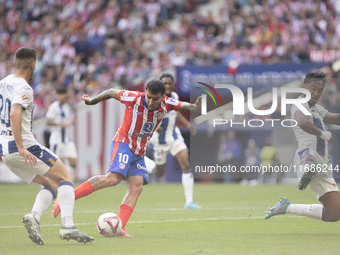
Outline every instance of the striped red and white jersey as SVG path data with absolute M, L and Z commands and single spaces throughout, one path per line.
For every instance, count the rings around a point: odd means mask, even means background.
M 113 140 L 116 142 L 122 142 L 128 144 L 130 149 L 135 155 L 143 157 L 145 156 L 147 144 L 163 118 L 168 111 L 174 110 L 178 110 L 182 102 L 166 96 L 157 108 L 153 111 L 149 110 L 145 100 L 145 92 L 122 90 L 119 94 L 119 101 L 126 105 L 124 117 L 121 127 L 118 130 Z

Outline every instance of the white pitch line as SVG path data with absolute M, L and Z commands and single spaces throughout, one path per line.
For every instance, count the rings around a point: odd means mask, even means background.
M 201 209 L 204 210 L 242 210 L 259 209 L 263 207 L 208 207 L 206 208 Z M 99 213 L 113 211 L 119 211 L 119 208 L 104 208 L 106 209 L 86 210 L 74 210 L 73 214 L 88 213 Z M 187 211 L 187 209 L 181 208 L 139 208 L 135 210 L 138 211 Z M 27 211 L 25 212 L 5 213 L 0 213 L 0 216 L 21 215 L 26 215 Z M 47 211 L 43 214 L 46 214 L 51 213 Z
M 264 219 L 263 216 L 259 216 L 255 217 L 228 217 L 214 218 L 210 218 L 196 219 L 198 218 L 192 219 L 183 219 L 169 220 L 165 220 L 145 221 L 130 221 L 129 224 L 151 223 L 158 223 L 177 222 L 181 222 L 200 221 L 208 221 L 227 220 L 236 220 L 255 219 Z M 17 228 L 21 228 L 25 226 L 0 226 L 0 229 Z M 278 216 L 275 218 L 295 218 L 302 217 L 304 216 Z M 77 226 L 84 225 L 94 225 L 97 223 L 76 223 L 75 225 Z M 41 225 L 41 227 L 49 227 L 60 226 L 60 224 L 51 224 L 47 225 Z

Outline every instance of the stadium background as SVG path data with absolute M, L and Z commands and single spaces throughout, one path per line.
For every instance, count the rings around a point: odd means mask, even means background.
M 61 85 L 67 86 L 70 104 L 76 109 L 77 123 L 74 128 L 74 137 L 79 153 L 78 166 L 74 176 L 79 182 L 95 175 L 106 171 L 109 145 L 123 117 L 124 106 L 112 100 L 90 107 L 84 106 L 81 101 L 81 96 L 85 93 L 95 95 L 110 87 L 135 90 L 144 90 L 144 86 L 148 80 L 159 77 L 162 72 L 171 72 L 176 78 L 176 90 L 181 100 L 190 101 L 189 89 L 192 78 L 200 78 L 212 83 L 222 78 L 237 77 L 249 79 L 261 77 L 293 80 L 303 77 L 306 72 L 321 68 L 326 74 L 329 82 L 319 103 L 332 112 L 340 112 L 339 73 L 340 66 L 337 61 L 340 57 L 338 46 L 340 41 L 340 2 L 335 0 L 323 1 L 311 1 L 277 0 L 259 1 L 233 0 L 227 1 L 183 0 L 161 1 L 126 1 L 122 0 L 98 1 L 85 0 L 73 1 L 14 1 L 0 1 L 0 78 L 13 72 L 13 55 L 16 49 L 22 46 L 33 47 L 38 50 L 38 57 L 32 86 L 35 93 L 34 132 L 38 140 L 45 145 L 44 134 L 47 128 L 44 123 L 44 116 L 49 105 L 56 100 L 55 88 Z M 266 130 L 259 136 L 247 131 L 246 135 L 235 129 L 237 139 L 241 145 L 240 164 L 243 164 L 248 140 L 255 137 L 258 148 L 263 148 L 267 136 L 273 137 L 275 146 L 275 135 Z M 167 175 L 161 181 L 174 182 L 180 181 L 181 172 L 179 166 L 173 158 L 169 156 L 167 166 Z M 339 133 L 334 129 L 335 139 L 331 149 L 333 163 L 338 165 L 339 145 Z M 1 164 L 0 182 L 17 181 Z M 227 130 L 216 130 L 209 139 L 216 144 L 217 151 L 220 137 Z M 181 126 L 186 143 L 190 147 L 190 132 Z M 199 181 L 216 181 L 206 178 Z M 200 135 L 205 130 L 199 130 Z

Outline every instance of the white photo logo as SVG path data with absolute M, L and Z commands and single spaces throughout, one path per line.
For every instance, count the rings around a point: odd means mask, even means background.
M 215 88 L 223 89 L 227 89 L 231 92 L 233 100 L 232 103 L 233 115 L 245 115 L 245 104 L 251 113 L 255 115 L 262 116 L 269 115 L 275 112 L 278 106 L 278 97 L 279 99 L 278 88 L 272 88 L 272 104 L 270 109 L 265 110 L 261 110 L 255 109 L 253 99 L 253 88 L 248 86 L 247 91 L 247 103 L 245 103 L 245 96 L 241 89 L 235 85 L 227 84 L 215 84 Z M 306 115 L 311 115 L 311 113 L 302 105 L 310 100 L 311 96 L 310 92 L 306 89 L 302 88 L 289 88 L 283 87 L 280 89 L 281 105 L 281 115 L 283 116 L 287 114 L 287 105 L 294 105 L 302 112 Z M 274 127 L 274 122 L 279 121 L 279 119 L 252 119 L 247 122 L 249 127 L 262 127 L 266 121 L 272 123 L 272 127 Z M 232 120 L 222 119 L 213 119 L 213 126 L 226 124 L 229 123 L 232 125 L 242 124 L 245 128 L 246 124 L 246 120 L 243 120 L 243 122 L 233 122 Z M 201 115 L 207 115 L 207 95 L 202 93 Z M 296 120 L 292 119 L 286 119 L 281 121 L 281 124 L 284 127 L 293 127 L 297 125 Z M 287 98 L 287 93 L 303 93 L 305 97 L 293 99 Z M 214 92 L 216 95 L 216 90 L 212 89 Z M 212 97 L 211 93 L 207 93 L 211 96 Z M 200 83 L 206 86 L 206 84 Z M 215 99 L 214 101 L 216 106 Z

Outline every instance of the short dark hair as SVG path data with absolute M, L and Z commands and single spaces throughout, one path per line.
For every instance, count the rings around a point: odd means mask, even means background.
M 67 88 L 64 86 L 59 86 L 56 90 L 57 94 L 66 94 L 67 92 Z
M 146 90 L 149 90 L 153 95 L 154 93 L 154 95 L 159 93 L 160 91 L 161 95 L 164 95 L 165 91 L 165 86 L 163 82 L 159 80 L 154 79 L 152 80 L 147 83 Z
M 317 81 L 322 81 L 324 85 L 326 82 L 325 74 L 322 72 L 309 72 L 305 77 L 304 81 L 304 85 L 305 83 L 306 85 L 312 82 Z
M 36 50 L 32 48 L 22 47 L 16 51 L 15 56 L 16 68 L 24 70 L 29 68 L 30 64 L 35 61 L 36 61 Z
M 174 77 L 169 73 L 164 73 L 160 76 L 160 80 L 162 80 L 164 78 L 171 78 L 172 80 L 173 81 L 174 81 Z

